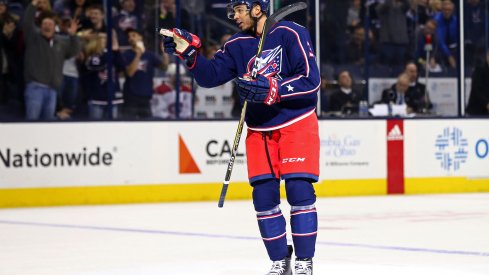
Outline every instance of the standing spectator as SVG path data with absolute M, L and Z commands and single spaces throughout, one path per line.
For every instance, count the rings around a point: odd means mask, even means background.
M 175 0 L 160 0 L 158 6 L 156 6 L 157 12 L 152 12 L 148 17 L 148 24 L 146 24 L 146 37 L 148 40 L 149 47 L 151 51 L 155 51 L 158 47 L 159 43 L 155 39 L 155 25 L 157 29 L 158 28 L 172 29 L 172 28 L 176 27 L 176 5 Z M 190 28 L 188 21 L 189 16 L 185 10 L 181 9 L 180 11 L 181 15 L 180 17 L 181 21 L 181 28 L 188 29 Z
M 464 2 L 464 18 L 465 42 L 464 40 L 465 48 L 465 55 L 466 65 L 472 67 L 475 63 L 478 60 L 476 59 L 484 56 L 485 40 L 485 32 L 487 16 L 483 4 L 480 0 L 469 0 Z
M 325 3 L 324 9 L 321 14 L 325 21 L 322 25 L 324 27 L 321 30 L 327 38 L 321 45 L 323 47 L 322 51 L 329 54 L 324 55 L 334 59 L 332 60 L 327 60 L 339 64 L 343 64 L 345 55 L 344 50 L 346 43 L 346 38 L 347 24 L 346 19 L 350 5 L 349 1 L 326 0 Z
M 4 13 L 0 13 L 0 105 L 8 105 L 16 109 L 16 111 L 7 111 L 10 113 L 16 113 L 20 110 L 19 106 L 22 101 L 22 97 L 24 85 L 23 80 L 23 70 L 24 46 L 23 31 L 18 27 L 18 22 L 6 9 Z M 0 1 L 0 10 L 2 5 Z
M 439 52 L 439 41 L 436 30 L 437 28 L 437 24 L 435 20 L 431 19 L 425 23 L 425 27 L 418 30 L 417 39 L 418 37 L 417 46 L 416 59 L 419 64 L 425 65 L 425 69 L 427 68 L 426 65 L 430 65 L 429 66 L 431 72 L 435 67 L 439 67 L 438 63 L 440 59 Z M 426 62 L 427 52 L 427 42 L 431 44 L 430 58 L 429 63 Z
M 433 16 L 439 12 L 443 11 L 442 10 L 442 0 L 429 0 L 430 11 L 432 15 Z
M 78 39 L 75 35 L 77 27 L 77 21 L 73 21 L 68 29 L 68 37 L 61 37 L 55 33 L 55 18 L 53 13 L 44 13 L 40 21 L 41 25 L 40 29 L 35 26 L 35 10 L 40 0 L 32 0 L 32 2 L 27 8 L 24 20 L 24 27 L 26 43 L 25 62 L 25 72 L 24 76 L 27 85 L 25 90 L 26 118 L 30 120 L 45 119 L 54 119 L 56 103 L 57 93 L 61 85 L 63 75 L 62 70 L 64 60 L 76 55 L 80 49 L 80 43 Z
M 365 26 L 365 23 L 368 23 L 369 27 L 372 31 L 376 40 L 379 38 L 380 22 L 376 7 L 381 3 L 385 1 L 383 0 L 362 0 L 360 14 L 361 25 Z M 368 14 L 369 21 L 365 22 Z
M 381 48 L 380 61 L 384 64 L 392 66 L 398 66 L 404 63 L 407 51 L 409 41 L 407 29 L 407 22 L 406 13 L 409 8 L 409 4 L 408 0 L 385 0 L 385 2 L 380 4 L 376 7 L 380 22 L 381 27 L 380 30 L 380 38 Z
M 52 8 L 50 0 L 38 0 L 38 3 L 36 7 L 37 7 L 35 15 L 35 22 L 37 26 L 40 26 L 41 22 L 41 20 L 43 17 L 43 13 L 53 13 Z
M 114 19 L 115 27 L 119 41 L 119 46 L 121 50 L 126 50 L 131 47 L 125 30 L 134 29 L 139 31 L 142 30 L 143 24 L 143 19 L 141 15 L 136 12 L 136 5 L 135 0 L 121 0 L 121 9 L 117 15 Z
M 410 8 L 407 13 L 408 25 L 412 25 L 415 26 L 414 30 L 418 25 L 420 26 L 424 26 L 425 24 L 432 16 L 431 10 L 428 4 L 428 0 L 411 0 L 411 3 Z
M 347 21 L 347 26 L 351 33 L 354 28 L 360 24 L 360 16 L 361 4 L 361 0 L 353 0 L 348 10 Z
M 489 50 L 486 54 L 486 59 L 483 65 L 476 67 L 472 75 L 472 86 L 468 104 L 467 109 L 467 113 L 474 116 L 481 115 L 485 116 L 489 115 L 489 59 Z
M 426 112 L 433 107 L 430 101 L 428 92 L 425 85 L 419 82 L 418 75 L 418 70 L 417 65 L 413 62 L 409 62 L 405 67 L 404 73 L 409 77 L 410 81 L 409 87 L 406 93 L 406 96 L 411 99 L 409 103 L 411 108 L 413 112 Z
M 340 72 L 338 76 L 338 82 L 339 88 L 331 94 L 329 101 L 329 110 L 332 112 L 340 112 L 344 114 L 350 114 L 355 112 L 358 108 L 358 104 L 361 98 L 360 93 L 357 91 L 353 90 L 353 80 L 349 72 L 345 70 Z
M 119 107 L 123 102 L 122 94 L 117 76 L 117 72 L 122 70 L 124 66 L 121 54 L 118 49 L 117 38 L 115 34 L 112 37 L 113 64 L 112 71 L 112 90 L 108 90 L 108 67 L 107 60 L 108 52 L 106 48 L 107 44 L 107 37 L 105 33 L 98 33 L 97 38 L 89 41 L 85 47 L 85 54 L 86 58 L 81 73 L 81 80 L 82 86 L 88 100 L 88 113 L 90 119 L 117 119 L 119 116 Z
M 73 19 L 78 20 L 79 24 L 79 29 L 89 28 L 90 22 L 88 15 L 88 0 L 66 0 L 62 1 L 60 0 L 58 4 L 54 7 L 55 11 L 59 14 L 61 18 L 69 16 Z
M 70 119 L 76 105 L 76 101 L 78 97 L 79 75 L 77 64 L 77 58 L 81 55 L 77 55 L 65 60 L 63 67 L 63 80 L 62 85 L 60 91 L 60 98 L 61 100 L 59 105 L 61 109 L 57 114 L 58 118 L 63 119 Z M 71 25 L 72 21 L 71 17 L 66 16 L 61 19 L 60 30 L 60 35 L 69 36 L 68 30 Z
M 350 64 L 363 65 L 365 61 L 365 54 L 364 50 L 365 44 L 365 31 L 364 27 L 359 25 L 354 28 L 353 34 L 350 41 L 347 45 L 345 52 L 346 52 L 345 58 L 345 62 Z M 373 37 L 373 33 L 369 30 L 369 40 L 368 57 L 370 62 L 375 59 L 377 55 L 377 45 Z
M 124 96 L 124 106 L 123 110 L 125 118 L 136 119 L 143 119 L 152 117 L 150 101 L 153 94 L 153 86 L 154 68 L 159 68 L 163 69 L 169 64 L 150 51 L 146 51 L 143 41 L 142 33 L 134 29 L 127 29 L 126 31 L 131 49 L 123 53 L 125 64 L 125 74 L 126 78 L 124 84 L 123 90 Z
M 87 9 L 87 13 L 89 21 L 90 21 L 88 25 L 81 30 L 79 34 L 84 40 L 89 40 L 93 38 L 96 38 L 98 33 L 107 33 L 107 28 L 105 24 L 105 18 L 103 6 L 99 4 L 91 4 Z
M 454 13 L 454 4 L 450 0 L 446 0 L 442 2 L 442 12 L 435 14 L 434 18 L 437 23 L 437 34 L 439 41 L 440 49 L 444 59 L 443 61 L 452 68 L 456 68 L 457 64 L 457 60 L 456 57 L 458 49 L 458 42 L 459 38 L 458 27 L 458 20 Z

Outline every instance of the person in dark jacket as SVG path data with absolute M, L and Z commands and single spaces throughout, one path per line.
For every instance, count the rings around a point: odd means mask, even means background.
M 74 35 L 76 31 L 78 22 L 75 19 L 68 30 L 69 36 L 65 37 L 55 34 L 55 14 L 48 12 L 44 13 L 40 18 L 41 25 L 38 29 L 35 24 L 35 16 L 36 10 L 39 0 L 33 0 L 26 10 L 24 20 L 25 43 L 26 47 L 25 56 L 25 65 L 24 76 L 26 84 L 25 92 L 26 114 L 26 118 L 30 120 L 46 119 L 51 120 L 55 119 L 55 112 L 57 92 L 60 88 L 63 76 L 62 70 L 65 59 L 75 56 L 80 51 L 80 43 L 78 38 Z
M 481 66 L 476 67 L 472 75 L 472 86 L 468 104 L 466 111 L 467 111 L 467 114 L 476 116 L 478 115 L 485 116 L 489 115 L 489 54 L 489 50 L 486 54 L 486 62 Z
M 407 105 L 406 113 L 412 113 L 415 105 L 414 95 L 407 93 L 409 88 L 410 82 L 410 78 L 405 72 L 399 75 L 396 83 L 387 89 L 383 90 L 382 94 L 381 103 L 387 104 L 398 105 Z
M 109 92 L 108 85 L 109 83 L 108 64 L 107 60 L 108 56 L 108 52 L 106 48 L 107 44 L 107 38 L 105 33 L 98 33 L 96 39 L 90 41 L 85 47 L 85 52 L 86 58 L 80 74 L 82 89 L 86 94 L 88 101 L 88 114 L 90 119 L 98 120 L 103 119 L 117 119 L 119 116 L 119 106 L 123 103 L 123 99 L 121 90 L 117 76 L 118 72 L 123 70 L 124 64 L 118 47 L 117 38 L 114 31 L 112 38 L 112 48 L 113 58 L 111 84 L 112 89 Z
M 338 76 L 338 82 L 339 88 L 330 95 L 329 101 L 329 105 L 330 111 L 337 112 L 341 112 L 345 114 L 349 114 L 356 111 L 358 108 L 358 104 L 361 97 L 359 92 L 353 89 L 353 81 L 351 76 L 349 72 L 345 70 L 340 72 Z
M 142 33 L 135 29 L 130 28 L 126 30 L 131 49 L 124 52 L 123 57 L 125 64 L 125 80 L 123 88 L 124 100 L 123 114 L 126 119 L 144 119 L 152 117 L 150 102 L 153 95 L 153 78 L 155 74 L 155 68 L 163 69 L 167 67 L 167 60 L 164 62 L 162 58 L 150 51 L 147 51 L 144 45 Z
M 419 82 L 418 75 L 418 70 L 417 66 L 414 62 L 410 62 L 406 64 L 404 73 L 408 75 L 410 80 L 410 84 L 408 89 L 406 93 L 407 97 L 410 98 L 409 105 L 412 109 L 412 111 L 417 113 L 426 112 L 433 107 L 433 106 L 429 98 L 429 94 L 427 90 L 426 85 Z

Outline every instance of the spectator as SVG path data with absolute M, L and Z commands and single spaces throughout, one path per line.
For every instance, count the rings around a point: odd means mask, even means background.
M 7 111 L 10 113 L 16 113 L 20 110 L 19 106 L 22 100 L 23 88 L 23 69 L 24 45 L 23 32 L 18 26 L 18 22 L 16 18 L 9 13 L 5 6 L 5 12 L 0 12 L 0 105 L 8 105 L 16 109 L 15 111 Z M 5 5 L 0 2 L 0 9 Z
M 126 50 L 131 48 L 129 43 L 127 33 L 126 35 L 126 30 L 130 29 L 134 29 L 139 31 L 142 30 L 143 24 L 143 19 L 141 15 L 136 12 L 136 5 L 135 0 L 121 0 L 121 9 L 118 14 L 114 19 L 115 27 L 119 41 L 119 46 L 121 50 Z
M 87 26 L 80 30 L 79 35 L 82 38 L 86 41 L 97 38 L 97 33 L 107 33 L 107 28 L 104 21 L 105 19 L 104 10 L 101 4 L 91 4 L 87 9 L 87 14 L 90 22 Z
M 381 3 L 376 7 L 380 22 L 380 37 L 381 49 L 380 60 L 384 65 L 397 66 L 403 64 L 406 56 L 409 41 L 406 20 L 407 22 L 406 13 L 409 8 L 409 4 L 408 0 L 385 0 L 385 2 Z
M 108 69 L 107 62 L 108 52 L 106 48 L 107 42 L 107 35 L 104 33 L 98 33 L 96 39 L 89 40 L 84 49 L 86 58 L 80 75 L 82 86 L 88 100 L 88 113 L 90 119 L 117 119 L 119 116 L 119 107 L 123 102 L 123 98 L 119 83 L 117 76 L 117 72 L 123 70 L 124 64 L 122 57 L 118 49 L 117 38 L 115 34 L 112 37 L 113 65 L 112 70 L 112 82 L 111 84 L 112 90 L 108 90 Z
M 77 55 L 65 60 L 63 67 L 63 80 L 62 85 L 60 91 L 60 104 L 61 110 L 57 114 L 58 118 L 63 119 L 70 119 L 76 105 L 76 101 L 78 97 L 78 92 L 79 74 L 76 59 L 81 55 Z M 72 21 L 71 17 L 67 16 L 62 18 L 60 26 L 60 35 L 69 36 L 68 30 L 71 25 Z
M 350 41 L 347 46 L 345 51 L 346 55 L 345 62 L 352 64 L 363 65 L 365 61 L 365 54 L 364 50 L 365 44 L 365 31 L 364 27 L 359 25 L 354 28 L 353 34 Z M 373 34 L 370 30 L 369 35 L 369 44 L 368 57 L 371 61 L 375 59 L 377 55 L 377 44 L 373 38 Z
M 484 57 L 486 22 L 487 18 L 485 8 L 480 0 L 469 0 L 464 2 L 464 18 L 465 42 L 464 40 L 465 48 L 465 57 L 466 65 L 472 67 L 475 63 L 479 57 Z
M 380 22 L 376 7 L 385 0 L 361 0 L 362 4 L 361 5 L 360 15 L 361 25 L 365 25 L 366 22 L 364 22 L 366 15 L 368 15 L 369 23 L 368 21 L 369 27 L 372 31 L 376 40 L 379 38 Z
M 359 102 L 361 97 L 359 92 L 353 89 L 353 80 L 349 72 L 345 70 L 340 72 L 338 76 L 338 82 L 339 88 L 331 94 L 329 101 L 329 110 L 332 112 L 340 112 L 349 115 L 357 112 Z
M 413 62 L 409 62 L 405 67 L 404 73 L 409 77 L 410 81 L 409 87 L 406 93 L 406 97 L 410 98 L 409 105 L 411 107 L 412 111 L 417 113 L 422 112 L 426 112 L 433 107 L 430 101 L 428 92 L 427 91 L 426 86 L 418 81 L 418 70 L 417 65 Z
M 175 0 L 161 0 L 155 8 L 159 12 L 153 12 L 148 16 L 148 20 L 149 24 L 146 24 L 146 37 L 148 41 L 149 50 L 155 51 L 159 48 L 158 36 L 155 37 L 155 27 L 160 28 L 171 29 L 176 27 L 176 7 Z M 180 13 L 181 11 L 181 28 L 186 29 L 190 29 L 190 25 L 188 24 L 188 20 L 189 16 L 185 10 L 181 8 Z
M 390 88 L 383 90 L 382 94 L 381 103 L 387 104 L 400 105 L 407 105 L 406 112 L 408 114 L 413 112 L 412 106 L 411 104 L 413 100 L 410 94 L 407 94 L 410 84 L 410 78 L 405 72 L 399 75 L 396 83 L 391 86 Z
M 43 17 L 43 13 L 53 13 L 52 8 L 50 0 L 38 0 L 38 3 L 36 7 L 37 7 L 35 15 L 35 22 L 37 26 L 40 26 L 42 17 Z
M 353 0 L 348 10 L 347 21 L 347 26 L 351 33 L 352 31 L 353 33 L 353 29 L 360 24 L 360 16 L 361 4 L 361 0 Z
M 431 10 L 428 4 L 428 0 L 411 0 L 411 4 L 408 13 L 407 11 L 408 25 L 418 26 L 424 26 L 427 21 L 432 17 Z
M 155 94 L 152 100 L 152 108 L 154 116 L 156 117 L 168 119 L 176 119 L 176 113 L 176 64 L 172 62 L 168 67 L 166 74 L 169 78 L 168 84 L 163 81 L 155 90 Z M 178 100 L 179 104 L 179 118 L 187 119 L 192 117 L 192 91 L 191 87 L 187 81 L 183 81 L 186 70 L 184 66 L 180 64 L 180 95 Z
M 328 62 L 332 62 L 336 64 L 342 64 L 345 60 L 345 52 L 344 50 L 347 43 L 347 23 L 346 19 L 350 5 L 349 1 L 325 0 L 324 10 L 321 10 L 321 16 L 325 22 L 321 22 L 321 31 L 323 36 L 328 37 L 321 42 L 322 52 L 329 53 L 323 56 Z M 297 1 L 288 1 L 292 3 Z
M 61 85 L 63 75 L 62 70 L 64 60 L 76 55 L 80 49 L 80 43 L 78 39 L 75 35 L 77 27 L 77 21 L 73 21 L 67 31 L 69 35 L 68 38 L 55 34 L 55 18 L 53 13 L 44 13 L 40 21 L 41 23 L 40 29 L 35 26 L 35 10 L 40 0 L 32 0 L 32 2 L 27 8 L 24 20 L 24 27 L 26 43 L 25 62 L 25 72 L 24 76 L 27 84 L 25 90 L 26 118 L 30 120 L 45 119 L 54 119 L 56 103 L 57 93 Z
M 468 105 L 466 110 L 467 114 L 475 116 L 481 115 L 485 116 L 489 115 L 489 57 L 489 50 L 486 54 L 486 59 L 483 65 L 476 67 L 472 75 L 472 85 Z
M 437 25 L 436 20 L 431 19 L 426 22 L 425 27 L 418 30 L 417 39 L 418 37 L 417 46 L 416 59 L 418 63 L 424 66 L 425 70 L 428 69 L 432 72 L 439 72 L 443 71 L 439 63 L 440 58 L 439 43 L 436 31 Z M 431 44 L 430 58 L 429 63 L 426 63 L 427 53 L 427 42 Z M 430 67 L 425 67 L 428 65 Z
M 418 29 L 418 34 L 416 35 L 418 39 L 416 49 L 417 47 L 416 56 L 416 60 L 421 64 L 425 64 L 426 60 L 427 52 L 426 54 L 427 46 L 427 42 L 431 44 L 430 59 L 439 58 L 439 47 L 438 38 L 436 34 L 436 20 L 431 19 L 426 22 L 424 27 Z
M 437 23 L 437 35 L 439 43 L 441 53 L 443 56 L 445 64 L 455 69 L 457 65 L 456 54 L 457 56 L 459 35 L 458 30 L 458 20 L 454 13 L 454 4 L 449 0 L 444 0 L 442 3 L 442 12 L 435 14 L 434 18 Z
M 79 30 L 89 28 L 90 26 L 90 21 L 88 17 L 88 4 L 87 0 L 67 0 L 63 1 L 58 1 L 61 2 L 57 5 L 55 5 L 55 10 L 62 18 L 68 16 L 73 19 L 78 20 L 79 24 Z
M 443 11 L 442 10 L 442 0 L 429 0 L 430 12 L 432 15 L 433 16 L 439 12 Z
M 124 106 L 123 110 L 125 118 L 136 119 L 143 119 L 152 117 L 150 101 L 153 94 L 153 86 L 154 68 L 165 69 L 168 64 L 168 58 L 164 62 L 162 58 L 157 56 L 153 53 L 145 50 L 142 33 L 134 29 L 127 29 L 126 31 L 131 49 L 123 53 L 125 64 L 125 74 L 126 78 L 124 84 L 123 90 L 124 94 Z

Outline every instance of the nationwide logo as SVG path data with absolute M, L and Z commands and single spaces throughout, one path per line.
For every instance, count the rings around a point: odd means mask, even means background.
M 437 135 L 435 143 L 436 149 L 435 156 L 436 160 L 440 161 L 441 168 L 447 171 L 455 171 L 459 170 L 462 164 L 465 163 L 468 157 L 468 143 L 467 139 L 463 137 L 463 132 L 459 129 L 455 127 L 451 128 L 448 127 L 444 129 L 442 134 Z
M 58 151 L 54 152 L 50 151 L 45 151 L 36 147 L 19 151 L 12 148 L 0 149 L 0 163 L 5 168 L 39 168 L 62 167 L 108 167 L 112 166 L 114 159 L 114 153 L 118 150 L 114 147 L 112 152 L 103 150 L 101 147 L 96 147 L 92 149 L 84 147 L 79 150 L 70 152 L 64 151 Z
M 182 174 L 200 174 L 201 172 L 194 159 L 184 141 L 181 136 L 180 134 L 179 137 L 179 173 Z
M 398 124 L 396 124 L 389 132 L 387 136 L 387 140 L 390 141 L 398 141 L 403 140 L 404 137 L 402 132 Z

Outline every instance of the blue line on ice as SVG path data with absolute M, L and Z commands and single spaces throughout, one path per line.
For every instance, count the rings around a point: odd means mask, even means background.
M 92 230 L 109 231 L 134 233 L 155 234 L 164 235 L 185 236 L 228 239 L 243 240 L 261 240 L 261 238 L 255 237 L 239 236 L 193 232 L 170 231 L 128 228 L 106 227 L 83 225 L 56 224 L 48 223 L 16 221 L 0 220 L 0 224 L 35 226 L 49 227 L 54 228 L 66 228 Z M 489 252 L 462 251 L 424 248 L 390 246 L 348 243 L 330 242 L 318 241 L 316 244 L 326 246 L 333 246 L 350 247 L 398 251 L 419 252 L 441 254 L 448 254 L 461 255 L 474 256 L 489 257 Z

